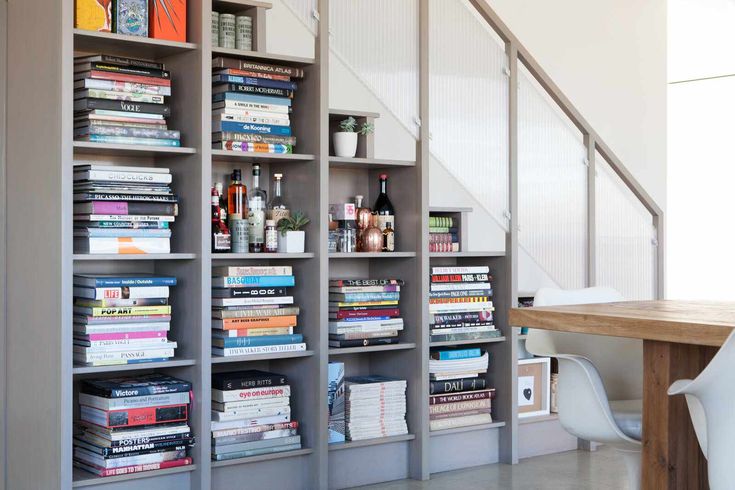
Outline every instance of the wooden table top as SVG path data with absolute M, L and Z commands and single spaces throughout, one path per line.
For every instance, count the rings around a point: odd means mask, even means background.
M 567 332 L 583 333 L 688 344 L 715 346 L 721 346 L 735 327 L 735 302 L 693 301 L 659 300 L 547 307 L 519 308 L 511 309 L 509 319 L 511 325 Z

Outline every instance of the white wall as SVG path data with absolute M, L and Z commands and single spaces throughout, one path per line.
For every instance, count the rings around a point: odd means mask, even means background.
M 735 48 L 735 4 L 728 0 L 669 0 L 669 58 L 670 62 L 669 111 L 669 197 L 667 239 L 667 288 L 669 298 L 689 299 L 734 300 L 732 278 L 735 274 L 735 262 L 732 257 L 735 249 L 735 228 L 732 224 L 731 213 L 735 206 L 735 195 L 732 191 L 732 184 L 735 180 L 735 164 L 730 143 L 735 125 L 735 57 L 731 56 Z
M 486 0 L 490 5 L 645 188 L 664 210 L 666 202 L 666 9 L 666 0 Z

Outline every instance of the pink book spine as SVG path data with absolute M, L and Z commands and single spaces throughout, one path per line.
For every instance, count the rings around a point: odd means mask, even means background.
M 189 465 L 192 463 L 192 458 L 188 457 L 182 459 L 163 462 L 129 466 L 117 468 L 101 469 L 100 476 L 104 477 L 129 474 L 175 467 Z
M 127 202 L 115 201 L 92 201 L 92 213 L 97 214 L 120 214 L 124 215 L 128 214 L 128 209 Z
M 166 337 L 168 332 L 166 331 L 143 331 L 141 332 L 117 333 L 107 333 L 89 334 L 88 336 L 90 341 L 105 341 L 133 339 L 138 339 L 157 338 Z

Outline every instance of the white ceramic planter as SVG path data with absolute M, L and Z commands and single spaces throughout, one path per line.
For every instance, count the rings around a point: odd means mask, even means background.
M 278 239 L 278 253 L 303 253 L 305 249 L 305 231 L 287 231 L 285 235 L 284 235 L 279 232 Z
M 348 157 L 350 158 L 355 157 L 357 148 L 358 138 L 358 133 L 352 132 L 337 132 L 333 134 L 333 143 L 335 155 L 339 157 Z

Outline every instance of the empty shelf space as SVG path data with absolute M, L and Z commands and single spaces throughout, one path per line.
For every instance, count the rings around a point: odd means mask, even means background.
M 542 415 L 530 417 L 519 417 L 518 422 L 520 424 L 530 424 L 543 422 L 554 421 L 559 419 L 558 413 L 551 413 L 547 415 Z
M 497 257 L 501 257 L 505 256 L 505 252 L 501 251 L 461 251 L 459 252 L 431 252 L 430 255 L 431 258 L 440 258 L 444 257 L 453 258 L 461 258 L 465 257 L 470 258 Z
M 353 253 L 338 252 L 334 253 L 329 253 L 329 259 L 367 259 L 382 258 L 386 259 L 397 258 L 407 258 L 416 257 L 416 252 L 355 252 Z
M 244 10 L 251 8 L 257 8 L 272 9 L 272 3 L 258 0 L 212 0 L 212 6 L 215 11 L 221 11 L 225 10 L 235 12 L 239 9 Z
M 307 351 L 287 352 L 282 352 L 259 354 L 236 356 L 230 356 L 224 357 L 212 355 L 211 361 L 214 364 L 244 362 L 296 358 L 309 357 L 314 355 L 314 351 L 306 350 Z
M 251 152 L 234 151 L 219 149 L 212 149 L 212 159 L 215 161 L 220 161 L 236 163 L 241 163 L 244 161 L 290 162 L 306 162 L 315 160 L 315 156 L 310 154 L 278 154 Z
M 407 441 L 415 439 L 415 434 L 404 434 L 404 435 L 385 437 L 355 441 L 349 441 L 342 443 L 337 443 L 329 444 L 329 451 L 342 450 L 377 445 L 388 444 L 398 442 Z
M 397 344 L 365 346 L 342 348 L 329 348 L 329 356 L 335 356 L 352 354 L 378 352 L 415 349 L 416 345 L 415 343 L 397 343 Z
M 139 57 L 158 59 L 198 49 L 197 44 L 121 34 L 74 29 L 74 49 L 78 52 L 118 54 L 134 54 Z
M 402 167 L 412 167 L 416 165 L 416 161 L 400 160 L 384 159 L 349 157 L 342 157 L 330 156 L 329 161 L 330 167 L 335 168 L 379 168 Z
M 316 257 L 314 253 L 217 253 L 212 255 L 212 261 L 243 260 L 271 260 L 275 259 L 278 260 L 282 259 L 286 260 L 301 259 L 307 259 Z
M 375 119 L 380 117 L 380 114 L 375 112 L 364 111 L 344 109 L 329 109 L 329 116 L 346 116 L 360 117 L 373 118 Z
M 74 254 L 73 257 L 74 261 L 141 261 L 164 260 L 191 260 L 196 259 L 197 255 L 195 254 L 183 253 L 172 253 L 170 254 Z
M 493 337 L 495 338 L 475 339 L 466 340 L 444 341 L 430 342 L 430 347 L 438 347 L 453 346 L 462 345 L 483 344 L 503 342 L 507 339 L 504 337 Z
M 429 213 L 465 213 L 472 212 L 474 208 L 468 207 L 462 207 L 440 206 L 429 206 Z
M 308 58 L 285 55 L 279 54 L 250 51 L 217 47 L 211 49 L 214 56 L 220 55 L 239 58 L 254 59 L 273 62 L 295 66 L 305 66 L 314 64 L 315 60 L 312 58 Z
M 483 430 L 492 429 L 503 427 L 506 425 L 505 422 L 492 422 L 494 423 L 475 425 L 467 426 L 441 430 L 437 431 L 431 431 L 429 435 L 432 437 L 453 434 L 467 432 Z
M 297 450 L 287 451 L 269 454 L 248 457 L 229 460 L 217 461 L 212 461 L 211 466 L 214 468 L 243 464 L 255 463 L 259 462 L 268 461 L 286 458 L 304 456 L 313 453 L 313 449 L 299 449 Z
M 140 472 L 124 475 L 105 477 L 100 477 L 78 468 L 73 468 L 73 482 L 72 487 L 77 488 L 91 486 L 98 486 L 106 485 L 118 482 L 176 474 L 177 473 L 190 472 L 197 469 L 196 464 L 158 470 Z
M 74 375 L 105 373 L 127 371 L 177 367 L 192 366 L 196 364 L 196 360 L 192 359 L 175 359 L 167 361 L 129 364 L 102 366 L 74 366 L 73 371 Z
M 101 143 L 82 141 L 73 141 L 74 153 L 79 154 L 106 155 L 125 156 L 178 156 L 197 153 L 194 148 L 184 147 L 149 146 L 141 145 L 115 144 Z

